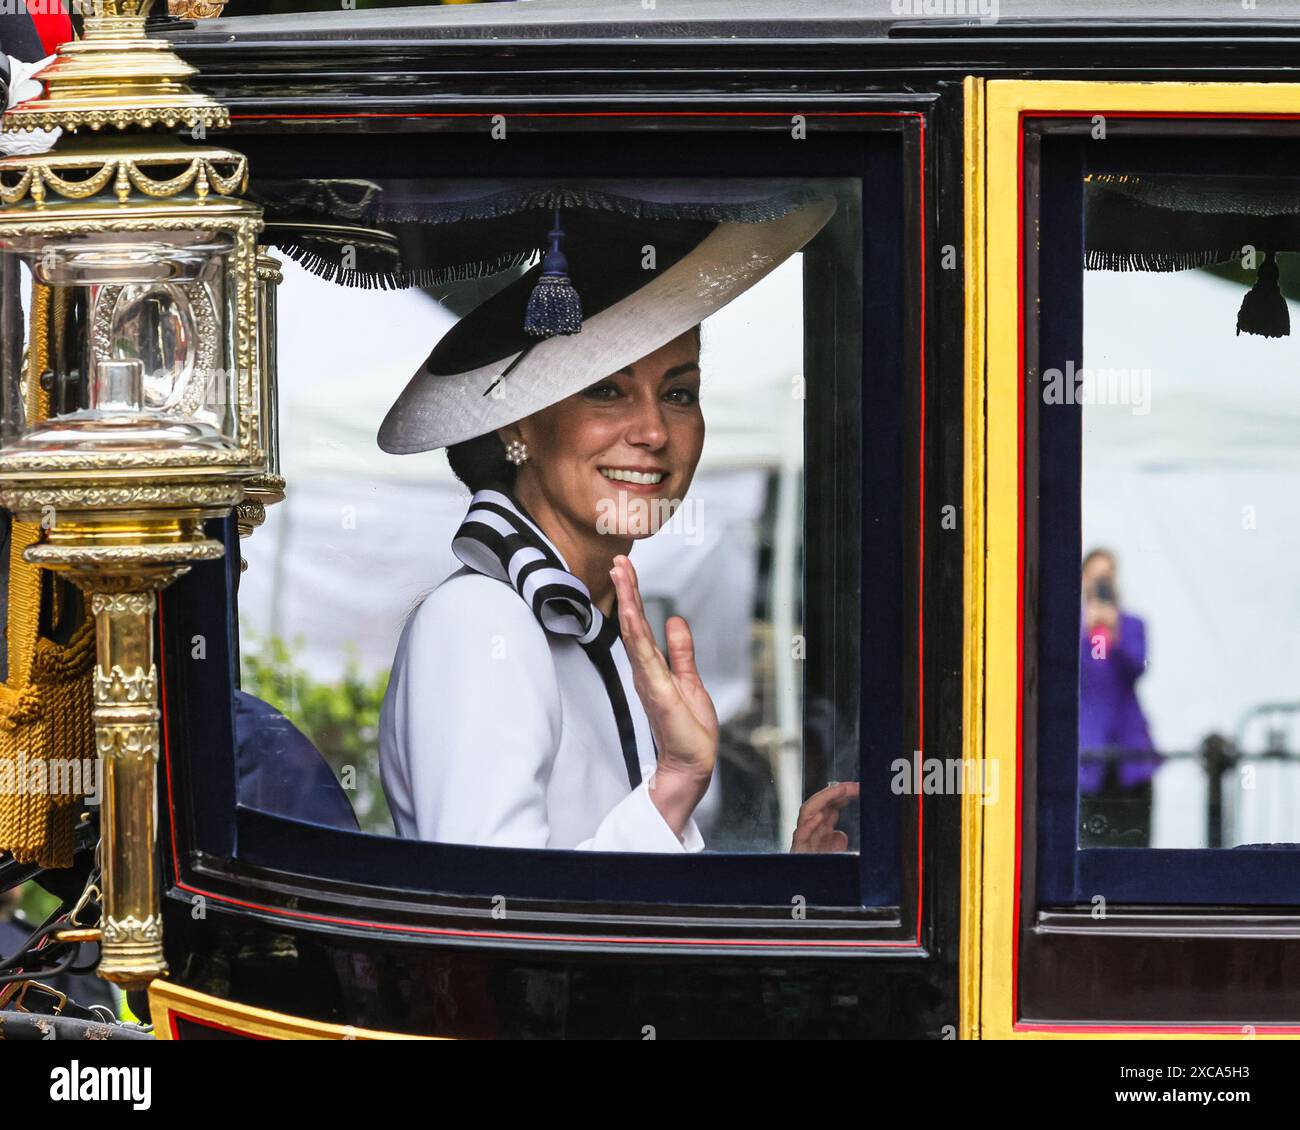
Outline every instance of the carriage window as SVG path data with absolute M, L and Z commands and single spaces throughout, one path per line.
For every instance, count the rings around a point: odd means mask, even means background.
M 239 582 L 241 688 L 235 705 L 241 804 L 303 820 L 398 838 L 481 846 L 651 852 L 857 852 L 861 835 L 856 642 L 861 548 L 856 490 L 812 486 L 859 475 L 843 436 L 861 407 L 843 357 L 860 357 L 860 188 L 856 181 L 515 183 L 266 184 L 272 227 L 286 208 L 284 281 L 278 294 L 280 445 L 287 492 L 241 549 L 248 565 Z M 289 237 L 305 199 L 351 224 L 354 236 Z
M 1293 183 L 1263 178 L 1112 174 L 1086 176 L 1082 364 L 1044 371 L 1044 403 L 1082 405 L 1082 496 L 1078 638 L 1078 846 L 1188 848 L 1278 845 L 1300 842 L 1300 593 L 1292 568 L 1300 549 L 1300 325 L 1300 230 Z

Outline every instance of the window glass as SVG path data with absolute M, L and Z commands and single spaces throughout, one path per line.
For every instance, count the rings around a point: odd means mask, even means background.
M 1300 550 L 1300 343 L 1295 333 L 1300 285 L 1300 220 L 1292 182 L 1267 178 L 1106 173 L 1085 177 L 1086 270 L 1083 285 L 1083 362 L 1078 372 L 1044 373 L 1046 401 L 1075 399 L 1082 412 L 1081 600 L 1079 618 L 1079 846 L 1193 848 L 1289 844 L 1300 841 L 1300 643 L 1300 592 L 1291 567 Z
M 375 835 L 479 845 L 628 851 L 839 852 L 858 849 L 856 701 L 845 702 L 809 683 L 804 660 L 833 624 L 804 622 L 810 584 L 841 585 L 841 607 L 856 610 L 858 570 L 823 522 L 857 547 L 856 518 L 805 498 L 804 449 L 826 451 L 849 375 L 811 370 L 807 359 L 861 354 L 860 292 L 834 294 L 832 263 L 860 263 L 860 189 L 855 181 L 756 182 L 738 196 L 735 182 L 571 183 L 565 208 L 517 209 L 532 184 L 313 186 L 314 199 L 348 200 L 364 211 L 370 246 L 291 245 L 278 298 L 280 447 L 287 494 L 241 548 L 248 565 L 239 582 L 241 688 L 235 708 L 241 804 Z M 631 550 L 642 614 L 620 624 L 607 574 L 614 556 Z M 676 676 L 652 653 L 637 665 L 620 636 L 646 629 L 662 654 L 681 653 Z M 461 192 L 460 223 L 422 223 Z M 811 333 L 840 335 L 836 350 L 808 348 Z M 569 288 L 581 304 L 580 322 L 565 324 Z M 686 658 L 692 653 L 676 617 L 689 622 L 697 681 Z M 389 262 L 377 233 L 390 232 L 398 251 Z M 519 322 L 540 320 L 531 345 Z

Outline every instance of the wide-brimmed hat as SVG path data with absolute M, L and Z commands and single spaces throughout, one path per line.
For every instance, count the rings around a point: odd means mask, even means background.
M 836 201 L 828 194 L 788 203 L 759 218 L 741 220 L 702 218 L 698 209 L 683 219 L 653 211 L 639 216 L 606 209 L 557 209 L 548 224 L 549 251 L 541 262 L 470 312 L 440 341 L 390 409 L 378 433 L 380 448 L 397 455 L 432 450 L 478 437 L 551 406 L 675 340 L 754 285 L 809 242 L 833 216 Z

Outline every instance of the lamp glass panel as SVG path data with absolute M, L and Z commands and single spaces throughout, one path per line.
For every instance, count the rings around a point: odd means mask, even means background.
M 228 233 L 197 232 L 79 233 L 48 238 L 26 236 L 5 240 L 3 248 L 20 256 L 34 280 L 51 291 L 47 384 L 52 390 L 45 418 L 27 421 L 24 429 L 7 406 L 13 398 L 6 385 L 6 443 L 52 451 L 173 447 L 234 448 L 239 436 L 236 390 L 234 237 Z

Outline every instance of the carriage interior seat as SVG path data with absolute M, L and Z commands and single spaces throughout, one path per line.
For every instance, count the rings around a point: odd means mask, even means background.
M 238 803 L 265 812 L 310 823 L 354 831 L 360 828 L 349 798 L 323 755 L 297 727 L 276 708 L 249 693 L 235 690 L 235 731 L 238 774 Z

